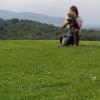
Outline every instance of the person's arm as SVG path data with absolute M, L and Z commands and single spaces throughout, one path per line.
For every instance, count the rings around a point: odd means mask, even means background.
M 76 19 L 76 22 L 79 30 L 81 28 L 81 24 L 79 20 L 78 22 Z
M 82 24 L 82 20 L 78 20 L 77 23 L 79 29 L 81 29 Z
M 63 28 L 67 27 L 68 23 L 69 24 L 68 20 L 65 20 L 62 27 Z

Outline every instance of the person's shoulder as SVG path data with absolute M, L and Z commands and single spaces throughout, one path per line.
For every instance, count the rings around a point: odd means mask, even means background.
M 79 16 L 78 15 L 77 20 L 79 23 L 80 21 L 80 25 L 82 28 L 83 21 L 81 17 Z

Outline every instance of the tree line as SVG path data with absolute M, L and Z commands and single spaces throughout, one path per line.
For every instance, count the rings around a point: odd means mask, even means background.
M 62 34 L 63 33 L 67 32 L 69 30 L 65 29 L 61 28 L 62 27 L 58 27 L 51 25 L 50 25 L 43 23 L 38 22 L 29 20 L 20 20 L 16 18 L 12 19 L 6 20 L 3 19 L 0 19 L 0 39 L 59 39 L 59 38 Z M 83 29 L 80 34 L 80 38 L 83 40 L 100 40 L 100 31 L 90 30 Z

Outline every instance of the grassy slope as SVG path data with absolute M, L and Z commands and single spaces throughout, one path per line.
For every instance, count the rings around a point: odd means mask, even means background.
M 100 42 L 81 42 L 81 46 L 76 48 L 71 47 L 57 48 L 58 42 L 58 41 L 29 41 L 18 41 L 9 40 L 5 41 L 0 41 L 0 100 L 100 100 Z

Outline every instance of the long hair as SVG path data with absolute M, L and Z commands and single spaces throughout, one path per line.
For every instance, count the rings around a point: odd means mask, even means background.
M 77 16 L 79 16 L 79 12 L 77 7 L 73 5 L 73 6 L 70 7 L 70 11 L 71 10 L 75 12 Z

